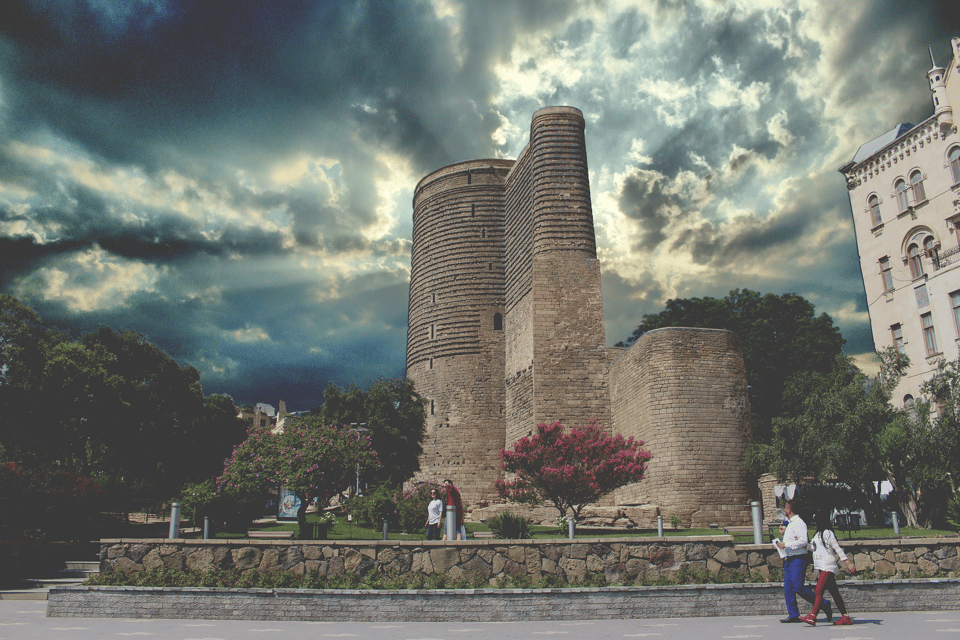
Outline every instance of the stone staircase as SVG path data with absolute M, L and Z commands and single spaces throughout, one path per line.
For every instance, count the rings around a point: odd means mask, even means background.
M 99 561 L 93 560 L 84 560 L 82 561 L 67 561 L 63 569 L 57 570 L 44 577 L 21 580 L 11 588 L 6 590 L 0 590 L 0 600 L 46 600 L 50 588 L 56 586 L 72 585 L 82 583 L 86 578 L 99 573 Z

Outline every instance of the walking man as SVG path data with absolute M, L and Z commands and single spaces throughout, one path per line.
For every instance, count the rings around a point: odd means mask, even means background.
M 788 617 L 780 621 L 784 623 L 802 623 L 796 599 L 797 594 L 812 605 L 816 599 L 814 589 L 805 584 L 805 576 L 808 563 L 807 558 L 809 538 L 806 523 L 795 513 L 795 503 L 789 500 L 783 510 L 788 520 L 787 526 L 781 526 L 782 541 L 775 542 L 786 554 L 784 561 L 784 593 Z M 832 621 L 832 605 L 825 599 L 822 606 L 828 621 Z

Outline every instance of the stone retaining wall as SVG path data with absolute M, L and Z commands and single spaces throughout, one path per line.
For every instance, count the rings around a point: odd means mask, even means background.
M 291 621 L 512 621 L 627 619 L 732 615 L 783 615 L 783 586 L 776 584 L 739 584 L 660 587 L 611 587 L 579 589 L 384 591 L 253 589 L 110 587 L 52 587 L 47 600 L 47 617 L 63 618 L 229 619 Z M 960 609 L 960 579 L 929 579 L 923 580 L 851 581 L 839 583 L 847 606 L 855 619 L 858 612 L 911 611 L 943 611 Z
M 642 577 L 651 580 L 671 576 L 680 569 L 715 574 L 731 574 L 743 571 L 769 579 L 772 569 L 782 569 L 783 563 L 772 545 L 737 545 L 731 536 L 704 537 L 632 538 L 587 538 L 571 540 L 386 541 L 327 541 L 107 539 L 101 541 L 100 572 L 120 571 L 130 573 L 161 566 L 198 571 L 214 568 L 265 571 L 318 572 L 324 576 L 348 572 L 364 574 L 373 570 L 385 573 L 443 573 L 454 579 L 480 573 L 493 583 L 500 577 L 527 575 L 535 586 L 545 574 L 552 574 L 571 582 L 582 580 L 587 573 L 603 573 L 608 583 L 632 584 Z M 920 538 L 840 541 L 859 571 L 871 570 L 883 576 L 918 577 L 933 575 L 960 576 L 960 538 Z

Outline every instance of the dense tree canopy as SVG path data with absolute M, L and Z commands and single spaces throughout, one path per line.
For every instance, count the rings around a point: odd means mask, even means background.
M 782 414 L 774 418 L 772 438 L 770 444 L 753 444 L 748 453 L 748 465 L 757 473 L 769 472 L 786 482 L 839 482 L 853 490 L 853 503 L 841 506 L 856 506 L 866 508 L 873 521 L 878 519 L 880 510 L 879 497 L 875 483 L 886 476 L 882 463 L 880 440 L 882 432 L 898 415 L 889 403 L 888 389 L 863 375 L 845 356 L 837 356 L 830 371 L 823 373 L 816 371 L 804 371 L 797 373 L 786 382 Z
M 371 438 L 372 446 L 378 453 L 381 466 L 369 469 L 363 480 L 372 484 L 385 483 L 398 487 L 420 469 L 419 458 L 422 452 L 426 416 L 423 399 L 418 395 L 411 380 L 397 379 L 378 379 L 366 392 L 352 384 L 346 391 L 330 383 L 324 393 L 324 404 L 314 412 L 325 424 L 341 425 L 362 424 Z
M 161 497 L 172 495 L 183 482 L 213 476 L 235 445 L 247 435 L 229 396 L 203 397 L 197 369 L 179 364 L 139 334 L 102 327 L 78 340 L 44 327 L 34 312 L 12 297 L 0 295 L 0 454 L 7 460 L 17 460 L 30 469 L 48 468 L 91 476 L 104 483 L 142 484 Z
M 881 374 L 876 380 L 868 378 L 843 357 L 838 357 L 829 373 L 800 372 L 787 382 L 783 401 L 784 413 L 773 420 L 773 434 L 770 444 L 754 444 L 748 454 L 748 463 L 755 472 L 771 472 L 781 480 L 793 482 L 839 482 L 860 496 L 859 504 L 876 523 L 884 506 L 879 503 L 877 483 L 887 479 L 893 486 L 893 498 L 909 526 L 928 527 L 943 523 L 947 501 L 954 492 L 953 479 L 960 475 L 960 362 L 941 363 L 938 373 L 921 387 L 925 396 L 912 411 L 894 408 L 889 397 L 909 365 L 907 358 L 891 349 L 880 352 Z
M 827 314 L 815 315 L 814 305 L 797 294 L 774 295 L 736 289 L 723 299 L 701 298 L 668 300 L 664 312 L 643 315 L 643 322 L 626 342 L 631 344 L 646 332 L 662 327 L 691 327 L 725 329 L 735 332 L 741 339 L 749 386 L 754 437 L 757 442 L 766 443 L 770 441 L 772 419 L 781 412 L 781 401 L 786 380 L 798 372 L 829 372 L 845 341 Z
M 377 457 L 371 446 L 371 439 L 368 434 L 346 427 L 327 426 L 319 417 L 311 417 L 301 420 L 291 421 L 280 434 L 273 434 L 266 428 L 251 428 L 248 439 L 236 447 L 222 474 L 217 480 L 218 490 L 229 488 L 243 492 L 277 492 L 282 485 L 294 492 L 300 500 L 298 519 L 301 529 L 301 537 L 308 537 L 304 528 L 306 524 L 305 515 L 310 499 L 315 498 L 325 505 L 333 496 L 346 490 L 360 474 L 379 465 Z
M 642 480 L 650 453 L 641 449 L 643 442 L 621 436 L 607 436 L 600 427 L 592 423 L 579 428 L 566 429 L 559 422 L 537 425 L 535 435 L 519 439 L 511 449 L 501 449 L 500 456 L 503 470 L 516 476 L 511 480 L 497 480 L 496 485 L 500 496 L 516 502 L 534 504 L 550 502 L 564 517 L 569 509 L 576 520 L 585 505 L 598 502 L 602 497 L 623 486 Z

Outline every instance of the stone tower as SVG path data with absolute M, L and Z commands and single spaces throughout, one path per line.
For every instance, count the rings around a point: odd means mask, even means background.
M 559 421 L 571 428 L 596 420 L 611 432 L 643 438 L 654 455 L 647 481 L 622 489 L 613 497 L 639 526 L 648 526 L 658 507 L 694 525 L 716 522 L 739 524 L 749 521 L 750 488 L 742 460 L 750 435 L 746 379 L 739 339 L 729 332 L 675 329 L 646 336 L 629 349 L 605 348 L 600 266 L 597 257 L 582 113 L 572 107 L 548 107 L 533 114 L 529 143 L 516 161 L 476 160 L 447 166 L 423 178 L 415 189 L 407 358 L 407 375 L 428 403 L 421 477 L 453 480 L 461 489 L 465 502 L 475 506 L 496 499 L 494 483 L 501 475 L 498 452 L 534 430 L 537 423 Z

